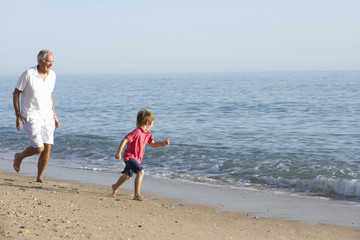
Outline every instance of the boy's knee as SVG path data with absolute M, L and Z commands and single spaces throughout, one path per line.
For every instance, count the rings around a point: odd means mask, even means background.
M 142 170 L 138 172 L 137 171 L 137 175 L 143 176 L 144 174 L 144 170 Z

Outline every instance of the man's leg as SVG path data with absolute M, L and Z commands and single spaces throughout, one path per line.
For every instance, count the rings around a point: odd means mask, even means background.
M 16 172 L 20 172 L 21 168 L 21 164 L 23 159 L 30 156 L 41 153 L 43 152 L 45 148 L 43 142 L 41 134 L 41 129 L 43 124 L 43 120 L 30 118 L 24 123 L 23 124 L 24 130 L 29 138 L 31 146 L 31 147 L 26 148 L 23 152 L 19 153 L 16 153 L 14 157 L 14 162 L 13 166 Z
M 21 164 L 23 159 L 30 156 L 37 154 L 42 153 L 44 149 L 44 147 L 35 148 L 31 147 L 29 147 L 24 150 L 24 151 L 20 153 L 16 153 L 14 157 L 14 160 L 13 167 L 15 170 L 15 171 L 19 173 L 21 169 Z
M 142 171 L 137 172 L 137 175 L 134 182 L 134 187 L 135 191 L 134 198 L 132 199 L 142 201 L 146 200 L 146 198 L 142 197 L 140 193 L 140 190 L 142 181 L 144 174 L 144 170 L 140 170 Z
M 38 172 L 37 181 L 43 183 L 43 181 L 42 177 L 48 162 L 50 157 L 51 144 L 44 144 L 44 150 L 42 151 L 38 161 Z

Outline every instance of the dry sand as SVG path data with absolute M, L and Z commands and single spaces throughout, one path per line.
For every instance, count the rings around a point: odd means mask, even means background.
M 269 218 L 258 219 L 247 213 L 233 212 L 219 212 L 216 208 L 182 203 L 180 200 L 158 198 L 154 196 L 144 195 L 151 200 L 141 202 L 132 200 L 132 191 L 120 189 L 116 197 L 110 196 L 111 188 L 97 185 L 86 184 L 73 181 L 46 179 L 44 184 L 35 182 L 33 177 L 27 177 L 20 174 L 1 172 L 0 183 L 0 239 L 157 239 L 163 240 L 176 239 L 194 239 L 198 240 L 221 239 L 265 239 L 269 240 L 274 239 L 339 239 L 343 240 L 352 239 L 360 240 L 360 229 L 340 226 L 324 225 L 307 225 L 302 222 Z

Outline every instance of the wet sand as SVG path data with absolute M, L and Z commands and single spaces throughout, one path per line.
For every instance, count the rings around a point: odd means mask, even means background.
M 360 228 L 340 226 L 320 223 L 313 225 L 298 221 L 267 217 L 260 217 L 249 212 L 223 211 L 217 207 L 189 203 L 180 199 L 165 198 L 148 192 L 143 193 L 149 200 L 142 202 L 132 200 L 132 190 L 121 187 L 116 197 L 111 196 L 111 187 L 75 181 L 45 177 L 45 183 L 39 183 L 35 181 L 35 177 L 2 170 L 0 180 L 0 239 L 133 239 L 158 239 L 162 240 L 175 239 L 207 239 L 325 239 L 360 239 Z

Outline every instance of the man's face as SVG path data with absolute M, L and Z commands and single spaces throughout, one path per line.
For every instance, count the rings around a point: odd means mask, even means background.
M 54 60 L 53 55 L 49 53 L 49 54 L 46 55 L 45 60 L 39 60 L 39 67 L 42 72 L 44 72 L 49 73 L 53 64 Z

